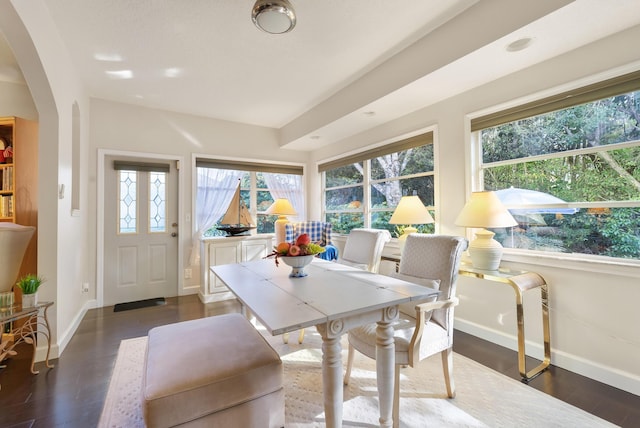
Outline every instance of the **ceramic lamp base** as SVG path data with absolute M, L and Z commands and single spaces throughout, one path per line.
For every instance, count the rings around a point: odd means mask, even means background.
M 405 226 L 403 233 L 398 239 L 398 244 L 400 252 L 401 256 L 402 255 L 406 241 L 407 238 L 409 234 L 413 233 L 417 233 L 417 228 L 408 226 L 406 228 Z
M 475 233 L 476 239 L 469 244 L 469 254 L 473 266 L 478 269 L 487 270 L 497 270 L 499 267 L 503 251 L 502 245 L 497 241 L 493 239 L 494 233 L 484 229 L 483 229 Z

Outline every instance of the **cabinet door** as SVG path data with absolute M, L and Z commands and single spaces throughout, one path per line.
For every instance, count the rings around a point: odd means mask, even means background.
M 209 266 L 237 263 L 241 261 L 240 242 L 231 242 L 227 243 L 221 243 L 211 244 L 209 247 Z M 207 292 L 211 293 L 219 293 L 228 291 L 227 287 L 209 270 L 209 284 L 210 288 Z
M 266 239 L 264 240 L 260 240 L 244 241 L 242 244 L 242 261 L 248 261 L 259 260 L 267 255 L 269 250 L 271 249 L 271 239 Z

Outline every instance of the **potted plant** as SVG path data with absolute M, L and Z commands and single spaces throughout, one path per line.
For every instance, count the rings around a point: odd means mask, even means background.
M 22 298 L 22 307 L 34 307 L 37 303 L 37 292 L 40 285 L 44 282 L 43 278 L 37 275 L 33 274 L 27 274 L 19 279 L 17 283 L 16 282 L 17 287 L 21 289 L 23 295 Z

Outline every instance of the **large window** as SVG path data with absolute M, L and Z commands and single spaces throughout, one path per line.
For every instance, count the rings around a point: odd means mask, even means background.
M 476 169 L 479 189 L 495 190 L 519 223 L 515 228 L 493 230 L 503 246 L 520 249 L 633 259 L 640 259 L 640 72 L 574 91 L 575 96 L 561 93 L 558 97 L 471 122 L 479 154 Z
M 388 230 L 395 236 L 401 233 L 403 226 L 390 225 L 389 220 L 401 197 L 405 195 L 417 195 L 433 214 L 434 206 L 434 172 L 433 133 L 426 133 L 373 150 L 320 165 L 319 170 L 323 172 L 324 214 L 326 221 L 330 222 L 334 231 L 340 233 L 347 233 L 352 229 L 358 227 L 369 227 Z M 435 226 L 431 225 L 416 225 L 421 232 L 432 232 Z
M 273 233 L 276 216 L 264 213 L 277 198 L 288 198 L 300 215 L 304 217 L 304 197 L 302 189 L 302 168 L 295 166 L 284 166 L 253 163 L 200 159 L 196 161 L 197 185 L 197 193 L 196 204 L 198 229 L 202 237 L 219 236 L 225 236 L 225 232 L 217 229 L 239 184 L 240 187 L 240 198 L 249 211 L 255 233 Z

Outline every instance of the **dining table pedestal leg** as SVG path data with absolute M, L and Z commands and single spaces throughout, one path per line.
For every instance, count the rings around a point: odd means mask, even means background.
M 319 325 L 318 330 L 322 337 L 322 374 L 324 405 L 327 428 L 338 428 L 342 427 L 343 408 L 343 373 L 341 335 L 334 335 L 328 334 L 327 329 Z
M 376 362 L 377 384 L 379 397 L 380 427 L 394 427 L 392 413 L 394 388 L 395 364 L 395 351 L 394 332 L 390 322 L 378 321 L 376 331 L 377 335 L 376 348 Z

